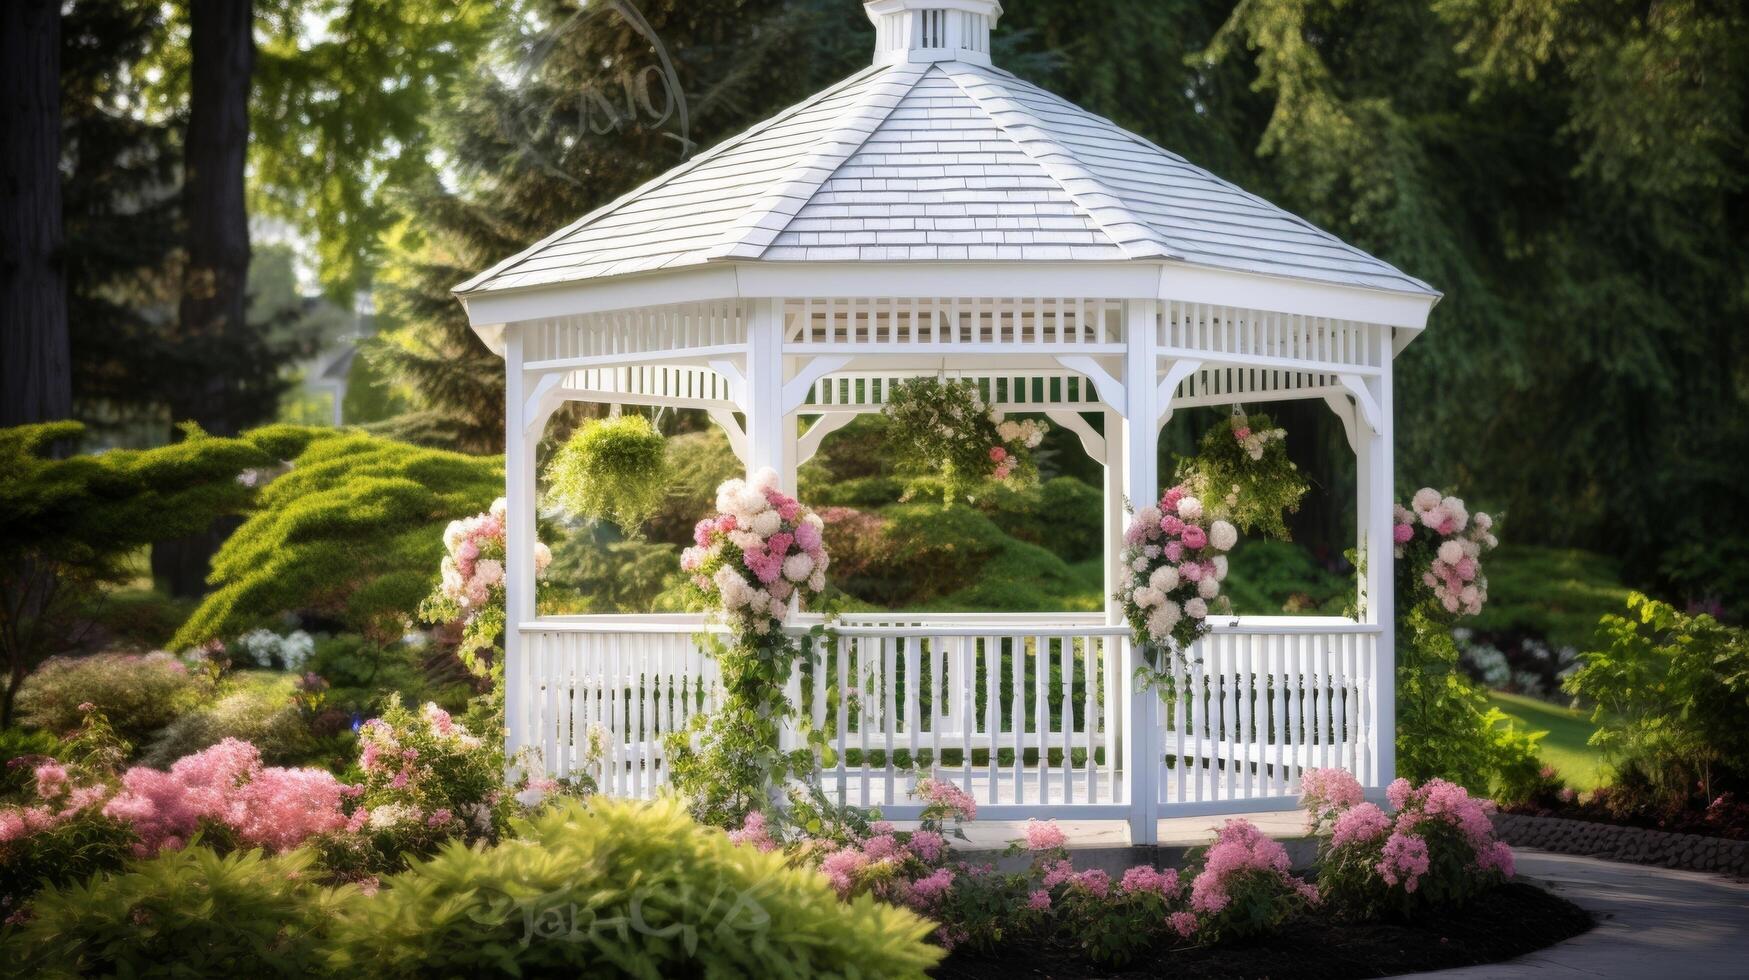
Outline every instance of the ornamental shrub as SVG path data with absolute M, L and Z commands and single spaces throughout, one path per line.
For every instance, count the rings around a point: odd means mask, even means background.
M 101 653 L 83 657 L 57 657 L 46 662 L 24 682 L 18 696 L 17 707 L 21 723 L 60 735 L 80 726 L 86 714 L 81 705 L 100 709 L 120 736 L 137 744 L 171 723 L 212 693 L 213 686 L 208 672 L 190 669 L 184 662 L 165 652 L 146 654 Z
M 667 460 L 665 439 L 644 415 L 628 414 L 614 418 L 590 420 L 582 424 L 550 460 L 545 474 L 550 496 L 573 513 L 594 521 L 613 520 L 627 535 L 635 535 L 643 524 L 660 509 L 667 496 L 671 473 Z
M 1708 805 L 1722 792 L 1739 792 L 1749 785 L 1749 635 L 1743 628 L 1726 626 L 1707 614 L 1690 615 L 1636 592 L 1629 597 L 1627 615 L 1604 616 L 1596 637 L 1599 649 L 1581 654 L 1582 666 L 1566 680 L 1566 691 L 1595 705 L 1592 720 L 1600 726 L 1592 738 L 1621 769 L 1644 777 L 1642 794 L 1624 795 L 1624 803 L 1670 810 L 1692 803 Z
M 922 977 L 942 954 L 922 941 L 934 926 L 914 913 L 864 897 L 841 903 L 823 875 L 790 865 L 783 855 L 736 847 L 724 833 L 694 824 L 676 799 L 651 803 L 598 798 L 587 804 L 568 802 L 519 824 L 516 839 L 485 850 L 449 843 L 436 856 L 384 881 L 376 897 L 352 902 L 327 939 L 326 966 L 331 971 L 397 977 L 502 973 L 658 978 L 681 975 L 773 977 Z
M 1495 837 L 1491 816 L 1493 802 L 1473 797 L 1459 785 L 1436 779 L 1414 788 L 1408 780 L 1398 779 L 1386 790 L 1394 815 L 1361 798 L 1359 785 L 1347 771 L 1310 770 L 1303 781 L 1308 791 L 1302 802 L 1312 814 L 1312 829 L 1320 836 L 1318 883 L 1323 900 L 1340 915 L 1361 919 L 1386 915 L 1400 917 L 1459 906 L 1514 874 L 1511 848 Z
M 306 850 L 270 858 L 255 850 L 222 855 L 202 845 L 135 862 L 126 869 L 46 889 L 35 898 L 27 919 L 4 939 L 3 951 L 24 975 L 51 977 L 102 976 L 309 976 L 319 971 L 317 938 L 356 890 L 320 888 L 312 871 L 313 855 Z
M 228 738 L 252 743 L 266 764 L 281 765 L 307 761 L 317 749 L 317 742 L 299 702 L 298 676 L 292 674 L 264 671 L 242 671 L 224 677 L 207 702 L 177 718 L 149 741 L 142 756 L 143 763 L 158 768 L 168 768 L 177 760 L 217 744 Z
M 19 684 L 43 659 L 75 650 L 101 590 L 125 583 L 137 575 L 137 551 L 155 541 L 175 539 L 206 530 L 217 517 L 243 512 L 256 492 L 245 474 L 278 464 L 282 451 L 298 451 L 313 431 L 277 426 L 235 439 L 210 437 L 189 426 L 185 439 L 167 446 L 52 459 L 48 450 L 58 442 L 77 440 L 85 429 L 77 422 L 56 422 L 0 429 L 0 562 L 0 726 L 10 724 Z
M 215 587 L 178 632 L 172 647 L 182 649 L 275 623 L 287 610 L 338 623 L 382 647 L 402 638 L 444 552 L 443 530 L 455 515 L 483 511 L 503 490 L 502 460 L 429 449 L 348 430 L 313 441 L 291 462 L 291 469 L 261 490 L 255 511 L 216 552 L 209 581 Z
M 1271 933 L 1300 910 L 1319 901 L 1318 889 L 1290 873 L 1291 862 L 1285 848 L 1246 820 L 1229 820 L 1217 832 L 1216 841 L 1191 859 L 1182 876 L 1190 879 L 1189 911 L 1196 917 L 1195 933 L 1201 940 L 1215 942 L 1243 939 Z

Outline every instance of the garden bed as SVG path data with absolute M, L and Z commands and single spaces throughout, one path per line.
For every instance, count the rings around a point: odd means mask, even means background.
M 1425 915 L 1411 922 L 1343 922 L 1313 912 L 1294 920 L 1272 935 L 1244 944 L 1162 950 L 1116 970 L 1090 964 L 1074 950 L 1063 945 L 1029 942 L 1007 944 L 998 954 L 982 955 L 963 950 L 952 955 L 931 974 L 942 980 L 1013 980 L 1018 977 L 1105 977 L 1336 978 L 1388 976 L 1499 962 L 1545 948 L 1588 931 L 1594 924 L 1589 912 L 1526 882 L 1510 882 L 1485 893 L 1459 911 Z

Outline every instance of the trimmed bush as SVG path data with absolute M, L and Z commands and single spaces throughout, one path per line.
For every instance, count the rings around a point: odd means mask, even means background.
M 332 971 L 398 977 L 516 972 L 525 975 L 570 974 L 656 978 L 681 975 L 779 977 L 920 977 L 941 955 L 922 941 L 934 925 L 907 911 L 877 903 L 866 896 L 840 903 L 824 875 L 790 866 L 782 855 L 735 847 L 725 834 L 697 826 L 674 799 L 653 803 L 600 799 L 555 808 L 521 825 L 521 838 L 482 851 L 451 843 L 431 859 L 386 880 L 378 896 L 353 903 L 333 929 L 326 966 Z
M 136 745 L 177 719 L 213 690 L 205 673 L 189 669 L 181 660 L 164 652 L 143 655 L 106 653 L 76 658 L 52 658 L 26 679 L 16 702 L 20 720 L 26 725 L 61 735 L 78 727 L 84 718 L 80 705 L 89 704 L 104 712 L 117 734 Z
M 263 762 L 274 766 L 307 761 L 316 746 L 307 721 L 295 700 L 298 678 L 288 673 L 247 671 L 230 675 L 220 684 L 211 701 L 179 717 L 150 740 L 141 758 L 149 766 L 167 769 L 173 762 L 231 738 L 249 742 L 259 748 Z
M 22 975 L 49 977 L 106 976 L 306 976 L 317 972 L 317 936 L 355 889 L 324 889 L 314 885 L 313 857 L 307 850 L 268 859 L 257 850 L 221 856 L 208 847 L 192 847 L 134 863 L 126 870 L 44 890 L 33 903 L 31 918 L 4 940 L 5 953 Z

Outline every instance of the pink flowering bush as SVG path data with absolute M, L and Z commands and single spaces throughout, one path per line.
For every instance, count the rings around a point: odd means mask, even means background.
M 514 818 L 541 807 L 557 797 L 583 795 L 593 788 L 586 782 L 563 784 L 531 772 L 527 766 L 517 766 L 515 780 L 505 783 L 505 757 L 496 741 L 476 736 L 437 705 L 429 702 L 415 711 L 391 700 L 378 717 L 365 722 L 358 731 L 359 749 L 343 830 L 322 839 L 323 863 L 335 877 L 356 880 L 403 868 L 411 857 L 430 855 L 446 840 L 491 841 L 499 839 Z
M 1163 671 L 1166 665 L 1158 660 L 1162 651 L 1183 652 L 1210 628 L 1206 617 L 1228 604 L 1219 587 L 1228 573 L 1227 553 L 1239 540 L 1234 525 L 1207 512 L 1203 501 L 1192 495 L 1183 484 L 1167 489 L 1156 506 L 1146 506 L 1135 511 L 1127 531 L 1122 559 L 1127 573 L 1116 594 L 1137 643 L 1154 652 L 1154 669 Z
M 1364 802 L 1364 791 L 1357 779 L 1346 770 L 1338 768 L 1317 768 L 1304 771 L 1301 777 L 1301 806 L 1307 810 L 1311 827 L 1315 830 L 1333 820 L 1339 813 Z
M 1494 803 L 1470 795 L 1463 787 L 1437 778 L 1417 787 L 1400 778 L 1387 789 L 1387 801 L 1396 813 L 1390 815 L 1373 803 L 1357 801 L 1330 807 L 1328 794 L 1309 801 L 1320 837 L 1320 885 L 1327 900 L 1342 914 L 1363 918 L 1382 914 L 1409 915 L 1421 910 L 1459 905 L 1514 874 L 1511 848 L 1496 838 L 1491 819 Z M 1324 770 L 1319 786 L 1340 782 L 1330 770 Z
M 1194 859 L 1184 873 L 1191 878 L 1189 909 L 1197 918 L 1197 933 L 1209 941 L 1238 939 L 1272 932 L 1292 915 L 1320 900 L 1318 889 L 1291 873 L 1291 861 L 1284 847 L 1246 820 L 1229 820 L 1218 830 L 1215 842 Z
M 1433 602 L 1450 615 L 1479 615 L 1487 599 L 1487 580 L 1482 571 L 1480 556 L 1498 545 L 1491 515 L 1481 512 L 1471 515 L 1462 499 L 1442 495 L 1430 487 L 1415 492 L 1409 507 L 1395 506 L 1393 536 L 1395 554 L 1405 574 L 1414 576 L 1410 586 L 1426 590 Z
M 442 535 L 446 551 L 439 568 L 440 580 L 435 590 L 420 604 L 419 617 L 427 623 L 461 623 L 462 637 L 458 655 L 476 676 L 490 676 L 491 666 L 480 654 L 495 650 L 505 627 L 506 498 L 497 498 L 486 513 L 450 522 Z M 537 579 L 543 577 L 552 557 L 547 545 L 535 542 L 534 562 Z

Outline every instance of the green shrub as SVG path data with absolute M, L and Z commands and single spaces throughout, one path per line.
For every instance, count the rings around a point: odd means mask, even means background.
M 106 645 L 119 649 L 139 649 L 148 650 L 164 648 L 196 605 L 196 600 L 173 598 L 153 589 L 137 588 L 121 588 L 107 591 L 93 602 L 89 611 L 90 620 L 104 638 Z M 147 572 L 142 552 L 141 573 Z
M 1741 791 L 1749 782 L 1749 631 L 1721 624 L 1709 615 L 1689 615 L 1635 592 L 1628 599 L 1629 614 L 1604 616 L 1596 638 L 1604 648 L 1582 654 L 1582 666 L 1565 682 L 1567 691 L 1596 705 L 1592 719 L 1600 726 L 1592 738 L 1618 765 L 1643 777 L 1652 803 L 1665 808 L 1678 808 L 1698 790 L 1703 805 L 1723 790 Z
M 188 668 L 182 661 L 164 652 L 143 655 L 104 653 L 82 657 L 50 659 L 26 679 L 18 695 L 17 706 L 20 720 L 27 725 L 58 734 L 77 729 L 84 716 L 81 704 L 91 704 L 103 711 L 119 735 L 137 745 L 193 707 L 213 689 L 205 672 Z
M 420 647 L 398 642 L 380 647 L 355 633 L 318 636 L 306 669 L 324 679 L 329 686 L 323 697 L 323 709 L 368 716 L 386 692 L 398 692 L 410 702 L 434 701 L 451 706 L 463 705 L 473 692 L 471 685 L 460 679 L 448 684 L 435 683 L 421 667 Z
M 205 846 L 194 846 L 132 863 L 125 871 L 95 876 L 86 881 L 47 888 L 34 901 L 30 919 L 4 939 L 6 953 L 23 975 L 50 977 L 109 976 L 306 976 L 316 972 L 317 937 L 355 889 L 326 890 L 314 884 L 311 852 L 302 851 L 267 859 L 258 850 L 221 856 Z
M 1008 534 L 1022 541 L 1043 547 L 1069 563 L 1100 557 L 1104 549 L 1104 503 L 1102 491 L 1075 478 L 1057 477 L 1032 485 L 1017 487 L 1006 484 L 994 484 L 982 491 L 974 505 Z
M 272 624 L 288 610 L 339 622 L 381 647 L 399 640 L 430 587 L 432 574 L 444 553 L 443 531 L 453 517 L 484 511 L 503 490 L 501 460 L 439 451 L 349 431 L 311 442 L 288 471 L 261 490 L 256 512 L 237 529 L 213 558 L 212 591 L 178 632 L 173 644 L 180 649 Z
M 242 671 L 224 679 L 210 701 L 176 719 L 151 740 L 143 755 L 143 762 L 156 768 L 168 768 L 174 761 L 230 738 L 251 742 L 260 750 L 263 762 L 272 766 L 306 762 L 315 750 L 315 741 L 301 706 L 296 702 L 298 677 L 292 674 L 260 671 Z
M 912 913 L 865 897 L 841 903 L 822 874 L 789 866 L 782 855 L 735 847 L 725 834 L 696 825 L 676 800 L 647 803 L 599 798 L 589 804 L 567 803 L 528 820 L 517 839 L 481 851 L 453 842 L 432 858 L 388 879 L 373 900 L 354 902 L 332 932 L 327 966 L 334 971 L 393 977 L 503 973 L 604 976 L 921 977 L 941 953 L 921 940 L 935 927 Z
M 27 730 L 20 728 L 0 729 L 0 800 L 16 795 L 33 781 L 31 761 L 38 758 L 53 757 L 60 746 L 59 739 L 49 732 Z
M 685 545 L 692 544 L 693 528 L 697 521 L 714 510 L 715 489 L 726 480 L 746 476 L 746 467 L 735 455 L 722 431 L 714 427 L 708 430 L 677 435 L 667 439 L 667 457 L 671 478 L 665 503 L 648 522 L 648 533 L 653 540 Z
M 1521 637 L 1540 639 L 1555 648 L 1584 648 L 1590 642 L 1602 617 L 1622 610 L 1630 592 L 1615 560 L 1588 551 L 1506 544 L 1491 554 L 1487 562 L 1489 599 L 1482 612 L 1466 624 L 1477 633 L 1516 640 Z
M 1230 553 L 1228 576 L 1222 588 L 1232 601 L 1235 613 L 1256 615 L 1303 614 L 1338 614 L 1355 602 L 1356 582 L 1353 576 L 1337 574 L 1319 565 L 1304 547 L 1282 541 L 1242 537 L 1237 547 Z
M 611 520 L 630 536 L 664 504 L 671 475 L 664 438 L 644 415 L 628 414 L 613 418 L 588 420 L 582 424 L 552 458 L 545 473 L 551 497 L 572 512 L 593 521 Z
M 556 613 L 631 613 L 656 611 L 663 603 L 663 595 L 679 577 L 679 546 L 667 542 L 643 540 L 614 540 L 610 533 L 598 525 L 579 529 L 554 551 L 554 560 L 546 572 L 552 591 L 550 602 Z

